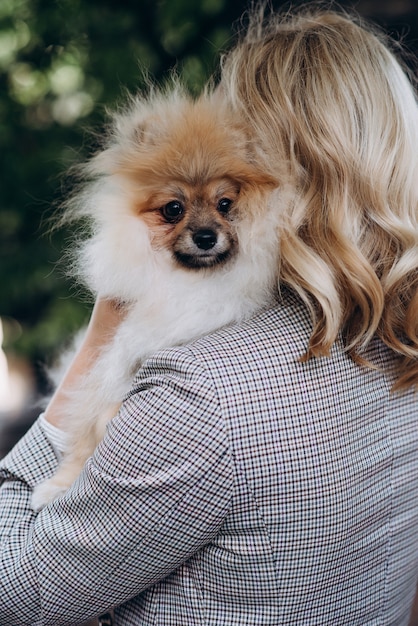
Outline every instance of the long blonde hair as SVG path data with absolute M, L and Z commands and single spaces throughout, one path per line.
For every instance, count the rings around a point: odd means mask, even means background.
M 282 216 L 280 280 L 298 292 L 311 311 L 313 329 L 305 357 L 326 355 L 341 330 L 348 350 L 357 360 L 375 333 L 400 357 L 396 387 L 405 388 L 418 382 L 418 108 L 414 88 L 385 38 L 343 13 L 306 7 L 295 14 L 265 16 L 263 9 L 251 14 L 248 32 L 223 60 L 221 82 L 224 93 L 253 130 L 266 155 L 265 167 L 293 190 Z

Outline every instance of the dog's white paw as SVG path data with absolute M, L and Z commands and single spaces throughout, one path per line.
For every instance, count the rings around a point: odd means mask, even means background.
M 36 512 L 38 512 L 48 504 L 67 491 L 68 487 L 58 483 L 52 478 L 41 483 L 33 489 L 31 501 L 31 508 Z

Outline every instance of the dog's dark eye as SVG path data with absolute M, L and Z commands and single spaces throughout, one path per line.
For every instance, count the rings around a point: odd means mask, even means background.
M 229 210 L 232 203 L 232 200 L 228 198 L 222 198 L 218 203 L 217 207 L 219 212 L 226 214 Z
M 171 222 L 175 222 L 179 220 L 184 212 L 184 208 L 182 204 L 178 201 L 170 201 L 160 209 L 163 216 L 167 221 Z

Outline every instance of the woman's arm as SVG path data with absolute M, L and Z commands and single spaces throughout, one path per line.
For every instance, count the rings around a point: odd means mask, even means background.
M 0 484 L 4 482 L 1 493 L 2 501 L 9 504 L 0 507 L 0 542 L 21 516 L 32 516 L 30 504 L 31 491 L 35 485 L 52 476 L 57 467 L 57 447 L 54 440 L 60 440 L 59 421 L 61 404 L 65 398 L 65 390 L 75 383 L 76 379 L 88 370 L 92 362 L 98 355 L 102 346 L 110 340 L 125 315 L 125 309 L 116 302 L 107 300 L 98 300 L 95 305 L 83 341 L 64 378 L 44 413 L 15 447 L 0 463 Z M 53 431 L 54 437 L 51 436 L 51 427 Z
M 125 307 L 118 302 L 110 300 L 98 299 L 93 309 L 89 324 L 82 343 L 61 382 L 50 401 L 44 415 L 46 420 L 56 427 L 60 427 L 60 422 L 61 408 L 65 402 L 66 397 L 65 390 L 72 387 L 77 384 L 79 377 L 88 372 L 92 364 L 99 356 L 101 348 L 111 340 L 118 327 L 124 318 L 126 313 Z
M 22 626 L 41 620 L 43 625 L 59 626 L 85 620 L 133 597 L 174 570 L 212 539 L 225 519 L 230 505 L 233 477 L 227 437 L 224 431 L 217 393 L 203 368 L 187 347 L 160 352 L 141 371 L 129 397 L 111 423 L 104 439 L 86 465 L 80 477 L 65 495 L 35 515 L 27 509 L 9 527 L 0 546 L 0 625 L 18 624 Z M 0 512 L 8 507 L 12 492 L 20 487 L 20 481 L 10 473 L 0 492 Z
M 30 528 L 34 521 L 35 515 L 31 507 L 31 494 L 35 485 L 50 477 L 55 473 L 58 463 L 55 442 L 63 432 L 58 430 L 59 424 L 60 405 L 65 395 L 65 389 L 73 383 L 88 368 L 99 353 L 101 347 L 112 337 L 124 315 L 124 311 L 118 303 L 106 300 L 98 300 L 95 304 L 83 342 L 58 389 L 54 394 L 46 410 L 7 456 L 0 461 L 0 548 L 3 549 L 10 537 L 19 527 Z M 51 437 L 51 427 L 54 432 L 55 437 Z

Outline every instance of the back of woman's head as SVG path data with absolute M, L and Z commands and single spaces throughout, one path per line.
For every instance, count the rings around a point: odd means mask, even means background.
M 418 384 L 418 110 L 414 89 L 386 40 L 344 14 L 306 7 L 296 14 L 265 16 L 261 10 L 252 14 L 247 34 L 224 59 L 221 80 L 224 92 L 255 133 L 266 156 L 265 166 L 278 178 L 283 189 L 283 218 L 280 281 L 294 287 L 311 311 L 314 326 L 306 356 L 326 355 L 340 331 L 352 356 L 360 359 L 362 350 L 376 333 L 399 355 L 398 387 Z

